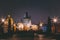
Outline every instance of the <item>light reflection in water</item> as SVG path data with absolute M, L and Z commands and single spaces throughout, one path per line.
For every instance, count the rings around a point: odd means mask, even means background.
M 0 39 L 3 40 L 57 40 L 55 39 L 44 38 L 44 35 L 39 35 L 32 37 L 25 37 L 27 36 L 23 37 L 18 37 L 15 35 L 14 34 L 11 38 L 5 39 Z

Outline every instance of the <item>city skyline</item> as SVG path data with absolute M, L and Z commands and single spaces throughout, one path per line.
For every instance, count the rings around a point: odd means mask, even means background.
M 24 15 L 27 11 L 30 16 L 31 14 L 31 18 L 33 23 L 37 23 L 41 21 L 40 20 L 44 21 L 45 23 L 47 20 L 48 16 L 54 17 L 55 16 L 60 16 L 60 10 L 59 12 L 60 8 L 60 4 L 59 6 L 60 2 L 60 1 L 56 0 L 58 1 L 54 0 L 0 0 L 0 18 L 2 16 L 6 17 L 5 16 L 9 14 L 9 11 L 11 15 L 14 19 L 14 20 L 19 22 L 21 18 L 23 18 Z
M 60 38 L 60 0 L 0 0 L 0 40 L 59 40 Z

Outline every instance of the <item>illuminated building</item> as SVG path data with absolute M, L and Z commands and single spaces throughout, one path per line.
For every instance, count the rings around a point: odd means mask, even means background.
M 43 27 L 44 23 L 42 22 L 40 22 L 39 25 L 39 29 L 41 29 Z
M 5 18 L 2 17 L 0 20 L 0 34 L 4 33 L 3 32 L 3 30 Z
M 24 30 L 30 30 L 31 22 L 31 18 L 28 14 L 28 12 L 26 12 L 26 15 L 25 13 L 24 17 L 22 21 L 24 25 Z
M 47 24 L 43 24 L 41 25 L 40 23 L 40 29 L 38 30 L 42 30 L 41 31 L 46 33 L 47 31 Z
M 31 29 L 35 31 L 39 30 L 38 29 L 38 26 L 33 24 L 32 26 L 31 24 Z
M 23 23 L 18 23 L 17 25 L 17 29 L 21 31 L 22 31 L 24 27 Z
M 8 30 L 13 30 L 13 25 L 14 21 L 13 23 L 13 17 L 12 19 L 10 15 L 7 15 L 9 16 L 5 19 L 4 26 L 4 33 L 8 32 Z
M 13 30 L 15 33 L 17 29 L 15 28 L 17 27 L 15 23 L 13 26 Z
M 47 26 L 45 24 L 42 28 L 42 30 L 43 32 L 47 32 Z
M 56 24 L 57 25 L 52 25 L 51 31 L 52 29 L 52 33 L 55 33 L 56 30 L 56 33 L 60 33 L 60 23 L 56 23 Z M 56 26 L 56 29 L 55 27 Z
M 51 28 L 53 34 L 54 32 L 55 34 L 55 25 L 53 24 Z

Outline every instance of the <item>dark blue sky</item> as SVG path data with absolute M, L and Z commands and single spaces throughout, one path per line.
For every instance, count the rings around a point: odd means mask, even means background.
M 56 0 L 0 0 L 0 16 L 4 16 L 5 18 L 6 14 L 7 16 L 10 11 L 10 13 L 15 20 L 16 21 L 20 21 L 20 20 L 24 15 L 26 12 L 26 10 L 29 14 L 30 16 L 31 14 L 32 21 L 33 23 L 37 23 L 41 20 L 45 22 L 47 21 L 47 17 L 49 16 L 53 17 L 54 16 L 60 16 L 60 1 Z

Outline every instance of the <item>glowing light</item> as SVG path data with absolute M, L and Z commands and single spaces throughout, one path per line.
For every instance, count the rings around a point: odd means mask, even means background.
M 22 23 L 18 23 L 17 25 L 19 30 L 23 30 L 24 25 Z
M 31 29 L 34 30 L 38 30 L 38 26 L 36 25 L 31 25 Z
M 8 21 L 5 21 L 4 24 L 8 25 Z
M 14 24 L 14 32 L 16 32 L 16 24 Z
M 57 18 L 53 18 L 53 22 L 55 23 L 59 20 Z
M 44 26 L 43 25 L 43 23 L 40 23 L 40 27 Z
M 16 24 L 13 25 L 16 26 Z
M 2 22 L 6 21 L 4 20 L 6 19 L 2 18 Z

